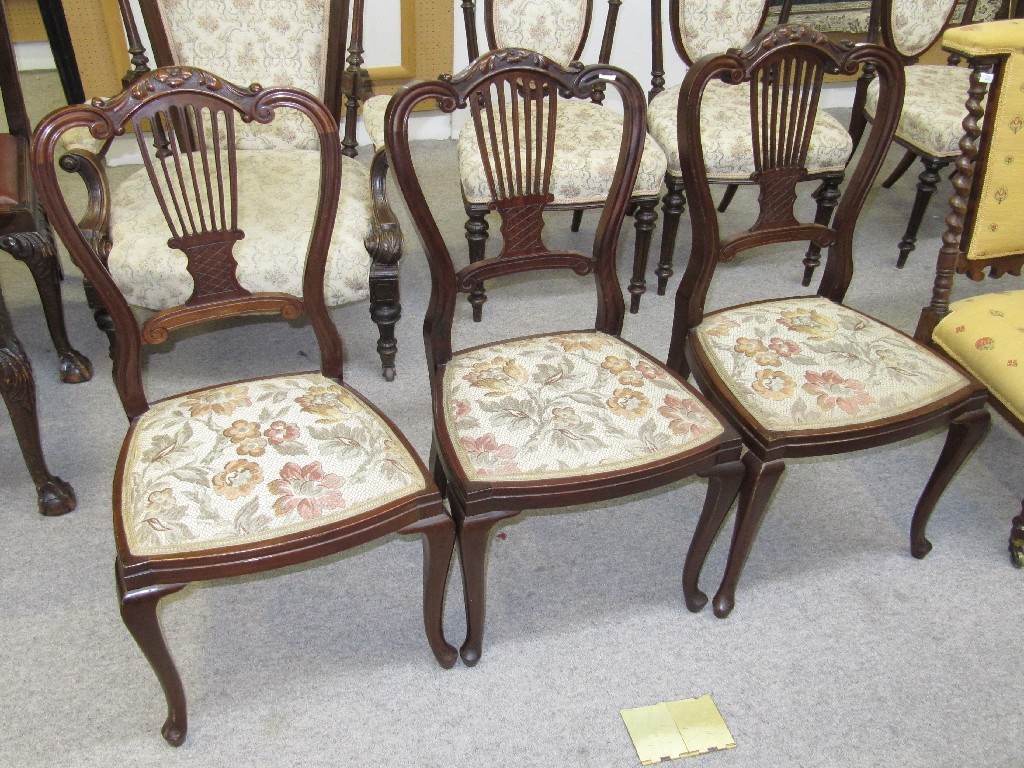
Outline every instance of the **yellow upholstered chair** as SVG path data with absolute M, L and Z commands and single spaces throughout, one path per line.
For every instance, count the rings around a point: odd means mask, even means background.
M 1024 74 L 1024 20 L 1008 20 L 947 30 L 943 39 L 943 48 L 970 61 L 971 72 L 964 127 L 951 207 L 940 253 L 931 304 L 923 310 L 916 333 L 918 340 L 934 345 L 978 378 L 989 390 L 992 404 L 1017 429 L 1024 433 L 1024 289 L 1000 291 L 951 302 L 953 274 L 962 274 L 976 280 L 1009 274 L 1020 276 L 1024 258 Z M 1024 566 L 1024 510 L 1013 522 L 1010 549 L 1015 566 Z

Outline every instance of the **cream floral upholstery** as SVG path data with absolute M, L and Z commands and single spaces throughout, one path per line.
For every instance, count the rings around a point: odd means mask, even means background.
M 927 49 L 943 29 L 956 0 L 893 0 L 892 28 L 893 42 L 899 52 L 905 56 L 915 56 Z
M 645 464 L 696 449 L 724 431 L 713 414 L 659 363 L 613 336 L 595 332 L 577 332 L 512 340 L 457 354 L 448 364 L 443 378 L 445 425 L 469 479 L 521 480 L 580 476 Z
M 587 0 L 503 0 L 493 5 L 493 23 L 496 48 L 524 48 L 540 52 L 563 66 L 573 60 L 583 35 L 587 19 Z
M 866 33 L 868 29 L 871 4 L 870 0 L 863 0 L 854 3 L 847 0 L 843 2 L 817 2 L 811 5 L 798 5 L 793 8 L 788 23 L 806 24 L 828 33 L 846 33 L 857 34 Z M 765 27 L 778 26 L 780 6 L 775 6 L 770 9 Z
M 320 98 L 324 98 L 330 3 L 317 0 L 246 0 L 242 2 L 226 2 L 222 0 L 163 0 L 159 5 L 174 62 L 205 68 L 232 82 L 245 85 L 258 76 L 263 85 L 286 85 L 306 90 Z M 279 115 L 265 130 L 238 125 L 236 135 L 238 149 L 317 149 L 318 145 L 315 133 L 308 121 L 295 113 Z
M 189 552 L 271 539 L 354 517 L 370 509 L 425 489 L 427 483 L 415 460 L 387 424 L 351 390 L 317 373 L 276 377 L 216 387 L 158 402 L 139 418 L 129 435 L 121 487 L 123 524 L 130 551 L 136 555 Z
M 1024 364 L 1024 290 L 991 293 L 955 302 L 950 305 L 950 313 L 939 322 L 932 334 L 933 341 L 985 385 L 1019 420 L 1024 421 L 1024 375 L 1020 372 Z
M 748 179 L 755 171 L 750 122 L 750 90 L 746 85 L 734 86 L 712 80 L 705 90 L 701 111 L 701 137 L 708 176 L 711 181 Z M 852 142 L 846 128 L 824 110 L 818 110 L 808 152 L 807 166 L 810 173 L 834 171 L 842 173 L 852 149 Z M 666 153 L 668 160 L 668 174 L 677 177 L 681 175 L 677 131 L 677 113 L 680 85 L 664 91 L 653 100 L 648 110 L 648 121 L 651 134 Z
M 269 152 L 238 152 L 239 196 L 239 226 L 246 234 L 234 247 L 239 283 L 250 291 L 283 291 L 301 297 L 302 276 L 315 207 L 315 188 L 319 183 L 320 153 L 281 150 Z M 192 294 L 193 284 L 184 253 L 166 246 L 170 234 L 144 168 L 139 169 L 112 193 L 111 232 L 113 243 L 108 262 L 112 276 L 130 303 L 155 310 L 182 304 Z M 362 242 L 371 225 L 368 171 L 357 162 L 343 157 L 342 191 L 328 259 L 325 283 L 327 305 L 336 306 L 367 297 L 370 259 Z
M 692 62 L 706 54 L 720 54 L 731 48 L 744 46 L 755 36 L 763 11 L 763 3 L 750 0 L 685 0 L 679 4 L 679 27 L 684 49 Z
M 619 153 L 622 130 L 622 115 L 590 102 L 560 100 L 556 117 L 556 135 L 550 191 L 554 196 L 554 203 L 583 203 L 600 202 L 607 198 Z M 460 132 L 458 143 L 459 162 L 464 196 L 469 203 L 490 203 L 491 196 L 478 144 L 474 122 L 468 121 Z M 666 169 L 665 155 L 651 137 L 647 135 L 634 194 L 655 196 L 659 194 Z
M 906 336 L 858 312 L 818 297 L 777 300 L 737 307 L 710 314 L 696 330 L 696 339 L 707 355 L 717 375 L 744 408 L 760 425 L 774 432 L 809 429 L 838 429 L 881 420 L 925 406 L 968 386 L 968 380 L 944 360 Z
M 385 144 L 385 116 L 387 107 L 391 99 L 391 95 L 378 95 L 367 100 L 362 106 L 364 126 L 375 148 L 378 149 Z

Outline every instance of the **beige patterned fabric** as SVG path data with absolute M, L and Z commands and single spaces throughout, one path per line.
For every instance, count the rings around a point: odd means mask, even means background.
M 866 33 L 868 29 L 871 4 L 870 0 L 862 0 L 858 2 L 847 1 L 843 2 L 820 3 L 796 6 L 789 16 L 789 23 L 807 24 L 827 33 Z M 780 6 L 770 8 L 765 27 L 768 28 L 778 25 Z
M 701 110 L 701 134 L 705 164 L 711 181 L 748 179 L 755 171 L 750 122 L 750 91 L 747 85 L 732 86 L 716 80 L 710 82 L 705 90 Z M 834 171 L 843 172 L 852 149 L 852 142 L 846 128 L 824 110 L 818 110 L 810 141 L 807 162 L 809 173 Z M 667 154 L 669 175 L 681 176 L 677 129 L 677 111 L 680 86 L 675 86 L 658 95 L 647 110 L 650 133 Z
M 669 374 L 661 364 L 613 336 L 595 332 L 574 332 L 508 341 L 457 354 L 448 364 L 443 378 L 445 425 L 457 450 L 458 460 L 470 478 L 516 481 L 588 475 L 645 464 L 691 451 L 720 435 L 724 430 L 714 415 L 694 396 L 693 391 Z
M 64 154 L 74 151 L 87 151 L 95 154 L 99 152 L 102 147 L 103 143 L 93 137 L 89 129 L 84 127 L 76 127 L 62 133 L 58 140 L 58 147 L 56 153 L 58 159 Z
M 835 429 L 872 422 L 906 413 L 934 402 L 968 385 L 968 380 L 937 355 L 906 336 L 858 312 L 818 297 L 776 300 L 728 309 L 708 315 L 695 332 L 696 341 L 706 351 L 717 376 L 758 423 L 775 432 L 810 429 Z
M 587 203 L 604 201 L 607 197 L 619 155 L 622 132 L 622 115 L 590 102 L 575 100 L 559 100 L 556 118 L 556 136 L 550 190 L 556 203 Z M 488 203 L 491 197 L 473 121 L 468 121 L 459 133 L 458 151 L 463 193 L 469 203 Z M 659 195 L 666 168 L 665 155 L 651 137 L 646 136 L 641 164 L 634 190 L 635 195 Z
M 996 14 L 1003 4 L 1004 0 L 977 0 L 977 2 L 971 23 L 979 23 L 993 20 Z M 953 21 L 960 23 L 967 1 L 967 0 L 958 0 L 958 9 L 954 12 Z
M 494 35 L 497 48 L 524 48 L 540 52 L 563 66 L 572 61 L 580 44 L 587 21 L 587 0 L 495 0 L 493 10 Z
M 246 0 L 240 3 L 221 0 L 163 0 L 159 5 L 174 62 L 204 68 L 236 84 L 245 85 L 255 81 L 265 85 L 298 87 L 320 98 L 324 98 L 330 2 L 326 0 Z M 255 130 L 242 124 L 237 127 L 237 147 L 248 150 L 294 148 L 318 149 L 317 138 L 307 118 L 293 113 L 278 116 L 267 130 Z
M 683 0 L 680 4 L 678 21 L 683 47 L 692 62 L 705 55 L 725 53 L 729 48 L 742 47 L 755 37 L 765 4 L 757 0 Z
M 959 156 L 959 141 L 963 134 L 962 121 L 967 115 L 965 104 L 968 92 L 970 69 L 940 65 L 914 65 L 905 68 L 906 82 L 904 102 L 896 134 L 902 140 L 934 157 Z M 877 108 L 879 85 L 877 79 L 870 84 L 865 103 L 865 111 L 873 117 Z
M 944 27 L 956 0 L 892 0 L 892 27 L 893 41 L 898 51 L 905 56 L 915 56 L 925 51 L 939 35 Z
M 385 116 L 387 107 L 391 99 L 391 95 L 378 95 L 367 100 L 362 106 L 362 111 L 365 128 L 376 150 L 385 145 Z
M 412 456 L 389 426 L 351 390 L 317 373 L 276 377 L 222 386 L 161 401 L 140 417 L 129 434 L 122 486 L 121 515 L 130 551 L 137 556 L 188 552 L 261 541 L 338 522 L 423 490 L 427 482 Z
M 252 292 L 281 291 L 301 297 L 302 277 L 315 208 L 320 175 L 320 153 L 282 150 L 269 152 L 238 152 L 239 199 L 239 226 L 246 236 L 235 244 L 233 253 L 238 263 L 237 276 L 241 285 Z M 156 310 L 182 304 L 192 294 L 193 280 L 186 270 L 187 260 L 183 252 L 166 246 L 170 234 L 144 167 L 140 169 L 113 191 L 111 209 L 111 235 L 113 243 L 108 262 L 112 276 L 131 304 Z M 328 257 L 325 284 L 327 305 L 335 306 L 367 298 L 370 258 L 362 242 L 371 225 L 371 215 L 368 171 L 356 161 L 344 156 L 341 197 Z

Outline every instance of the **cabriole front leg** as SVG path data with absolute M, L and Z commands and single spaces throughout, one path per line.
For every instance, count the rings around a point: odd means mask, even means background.
M 705 502 L 686 557 L 682 580 L 685 603 L 691 612 L 699 612 L 707 603 L 707 595 L 699 589 L 699 577 L 712 543 L 720 530 L 727 514 L 738 494 L 745 474 L 745 467 L 739 459 L 720 464 L 707 474 L 708 486 Z
M 452 668 L 458 658 L 458 651 L 445 640 L 443 628 L 443 615 L 445 588 L 456 538 L 455 525 L 440 503 L 437 513 L 402 530 L 402 534 L 422 533 L 423 555 L 423 615 L 425 632 L 430 646 L 439 664 L 446 669 Z

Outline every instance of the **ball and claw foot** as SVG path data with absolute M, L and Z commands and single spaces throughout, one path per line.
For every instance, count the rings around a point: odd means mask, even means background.
M 927 538 L 922 537 L 920 540 L 912 541 L 911 546 L 911 553 L 914 558 L 919 559 L 923 559 L 931 550 L 933 545 L 931 543 Z
M 691 613 L 698 613 L 704 608 L 708 601 L 707 595 L 703 592 L 698 590 L 695 595 L 686 595 L 685 600 L 686 606 Z
M 60 360 L 59 375 L 62 382 L 71 384 L 82 383 L 91 380 L 93 372 L 91 363 L 88 358 L 73 350 L 60 356 Z
M 718 594 L 715 598 L 713 604 L 713 612 L 716 617 L 723 619 L 729 616 L 734 607 L 734 597 Z
M 58 516 L 63 515 L 75 509 L 77 501 L 74 491 L 70 485 L 58 477 L 52 476 L 45 484 L 38 489 L 38 503 L 40 515 L 48 516 Z
M 164 739 L 173 747 L 180 747 L 184 742 L 186 737 L 187 731 L 186 727 L 180 726 L 169 717 L 163 725 L 161 729 L 161 733 Z

